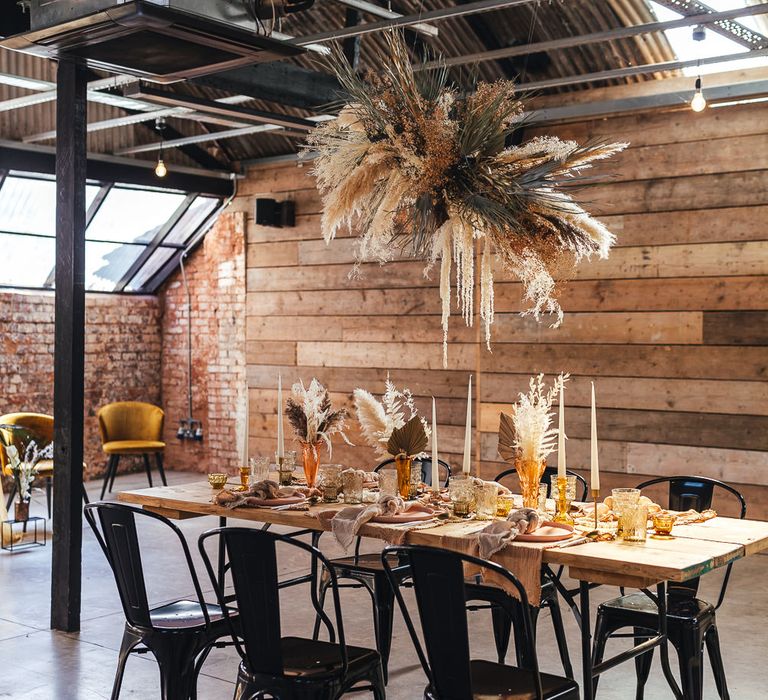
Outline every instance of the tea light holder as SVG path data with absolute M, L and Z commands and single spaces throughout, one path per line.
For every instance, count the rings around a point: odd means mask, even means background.
M 574 521 L 569 513 L 570 501 L 568 497 L 567 486 L 568 482 L 567 477 L 558 476 L 557 481 L 558 495 L 556 501 L 556 512 L 554 516 L 553 521 L 557 523 L 562 523 L 570 525 L 574 525 Z
M 291 486 L 292 480 L 293 468 L 286 468 L 284 457 L 277 457 L 278 476 L 279 484 L 282 486 Z

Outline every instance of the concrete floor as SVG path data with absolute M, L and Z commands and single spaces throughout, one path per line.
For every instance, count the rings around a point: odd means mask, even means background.
M 12 555 L 0 551 L 0 698 L 35 700 L 92 700 L 109 698 L 124 619 L 112 576 L 89 528 L 84 531 L 82 631 L 74 634 L 55 633 L 48 630 L 51 546 Z M 764 591 L 768 571 L 768 556 L 755 556 L 735 565 L 728 599 L 717 615 L 731 697 L 735 700 L 750 700 L 768 697 L 768 632 L 768 597 Z M 192 588 L 181 557 L 159 536 L 151 537 L 143 550 L 145 571 L 151 572 L 149 586 L 152 604 L 192 595 Z M 420 699 L 425 679 L 398 613 L 395 624 L 388 696 L 394 700 Z M 203 668 L 198 687 L 200 700 L 231 698 L 237 663 L 233 650 L 214 650 Z M 343 591 L 345 628 L 349 643 L 373 647 L 372 623 L 367 595 L 359 591 Z M 121 698 L 159 698 L 159 682 L 156 664 L 149 656 L 133 656 L 128 663 Z M 282 607 L 284 633 L 309 635 L 313 620 L 305 586 L 286 591 Z M 628 663 L 602 676 L 598 697 L 602 700 L 625 700 L 634 698 L 634 665 Z M 470 615 L 474 657 L 495 659 L 488 613 L 477 612 Z M 539 653 L 542 670 L 560 672 L 548 613 L 543 613 L 539 623 Z M 672 698 L 656 659 L 645 696 L 650 700 Z M 202 531 L 217 524 L 211 519 L 199 518 L 178 523 L 192 544 Z M 574 668 L 580 669 L 579 634 L 572 616 L 565 615 Z M 117 477 L 116 490 L 145 486 L 144 475 L 135 474 Z M 280 563 L 283 574 L 306 571 L 306 560 L 291 556 Z M 713 599 L 722 575 L 716 572 L 704 578 L 702 597 Z M 605 587 L 593 592 L 594 603 L 616 595 L 616 589 Z M 717 697 L 708 665 L 705 671 L 706 699 Z M 169 473 L 170 483 L 183 483 L 201 477 L 183 473 Z M 340 552 L 328 537 L 323 539 L 322 546 L 327 555 L 338 556 Z M 36 494 L 32 514 L 44 515 L 44 495 Z M 88 488 L 91 497 L 97 497 L 100 484 L 92 483 Z M 201 575 L 207 597 L 214 599 L 209 586 Z M 347 697 L 371 697 L 361 692 Z M 613 642 L 614 651 L 624 642 Z

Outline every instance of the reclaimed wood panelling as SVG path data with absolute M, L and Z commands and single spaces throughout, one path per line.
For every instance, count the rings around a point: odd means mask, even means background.
M 762 514 L 768 510 L 768 422 L 768 188 L 768 125 L 758 104 L 694 113 L 688 110 L 587 121 L 559 126 L 563 138 L 628 140 L 632 146 L 611 166 L 616 176 L 583 196 L 619 239 L 608 260 L 582 264 L 565 284 L 561 302 L 567 315 L 559 329 L 517 314 L 523 309 L 520 284 L 499 272 L 495 289 L 496 315 L 492 353 L 486 351 L 478 323 L 467 329 L 457 314 L 451 317 L 448 369 L 442 369 L 440 311 L 436 274 L 425 278 L 420 262 L 403 259 L 387 265 L 363 264 L 357 277 L 348 276 L 355 258 L 355 236 L 344 230 L 327 246 L 320 233 L 321 203 L 308 168 L 285 165 L 252 168 L 233 206 L 248 211 L 247 320 L 251 450 L 274 450 L 276 378 L 280 372 L 285 382 L 315 376 L 330 388 L 335 402 L 350 408 L 352 391 L 359 385 L 381 394 L 388 371 L 397 384 L 412 388 L 419 409 L 428 412 L 432 395 L 438 400 L 440 451 L 457 465 L 462 451 L 466 384 L 470 371 L 476 376 L 476 461 L 482 475 L 491 476 L 504 467 L 496 452 L 498 419 L 534 373 L 571 372 L 567 394 L 568 466 L 585 468 L 589 460 L 589 382 L 596 381 L 604 486 L 629 485 L 648 475 L 696 472 L 741 484 Z M 294 200 L 298 214 L 295 228 L 258 227 L 251 218 L 255 195 Z M 356 447 L 337 444 L 332 459 L 366 466 L 376 462 L 371 450 L 361 445 L 359 429 L 352 421 L 349 434 Z

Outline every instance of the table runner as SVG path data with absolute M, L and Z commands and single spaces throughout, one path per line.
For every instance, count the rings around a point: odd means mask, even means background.
M 421 544 L 434 547 L 441 547 L 461 553 L 478 556 L 477 534 L 489 525 L 489 521 L 472 520 L 460 521 L 453 520 L 436 524 L 430 522 L 404 526 L 369 522 L 360 529 L 358 535 L 380 539 L 390 544 Z M 492 556 L 490 560 L 499 564 L 516 576 L 525 589 L 531 605 L 539 606 L 541 597 L 541 575 L 543 551 L 549 547 L 555 546 L 559 543 L 538 543 L 513 541 Z M 482 575 L 484 583 L 499 586 L 515 598 L 519 597 L 516 589 L 505 579 L 492 572 L 481 571 L 479 567 L 466 567 L 467 576 Z M 330 530 L 329 518 L 317 518 L 326 530 Z

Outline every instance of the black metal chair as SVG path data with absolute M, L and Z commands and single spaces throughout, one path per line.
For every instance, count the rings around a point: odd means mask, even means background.
M 350 580 L 356 583 L 340 583 L 339 588 L 365 588 L 371 597 L 374 620 L 374 630 L 377 647 L 381 655 L 385 681 L 388 676 L 388 662 L 391 648 L 392 630 L 394 614 L 394 595 L 387 581 L 381 562 L 380 553 L 360 554 L 361 537 L 357 537 L 353 556 L 331 560 L 338 580 Z M 432 460 L 427 458 L 414 462 L 421 466 L 423 482 L 431 486 Z M 329 582 L 328 573 L 324 570 L 321 575 L 319 586 L 320 604 L 324 605 L 325 595 Z M 445 476 L 443 483 L 447 486 L 451 471 L 450 465 L 439 459 L 439 465 Z M 377 472 L 394 463 L 394 459 L 387 459 L 379 464 L 373 471 Z M 315 639 L 319 632 L 320 618 L 316 617 L 314 634 Z M 409 576 L 406 566 L 399 572 L 403 581 Z
M 696 597 L 700 581 L 698 577 L 682 583 L 668 582 L 667 629 L 670 641 L 677 651 L 683 692 L 685 700 L 701 700 L 703 692 L 703 652 L 706 644 L 712 667 L 719 697 L 725 699 L 729 697 L 719 643 L 715 612 L 723 603 L 732 568 L 730 563 L 726 569 L 717 602 L 714 606 Z M 633 593 L 605 602 L 598 607 L 593 655 L 593 664 L 602 660 L 607 640 L 621 628 L 632 627 L 636 643 L 649 636 L 658 628 L 657 606 L 644 593 Z M 737 501 L 741 520 L 745 518 L 747 509 L 746 501 L 741 493 L 728 484 L 718 480 L 699 476 L 674 476 L 655 478 L 639 484 L 637 488 L 643 489 L 658 484 L 668 483 L 669 509 L 681 511 L 692 509 L 700 511 L 711 507 L 715 490 L 720 490 Z M 642 700 L 653 658 L 652 650 L 635 659 L 637 679 L 636 700 Z
M 214 537 L 223 541 L 230 565 L 230 572 L 239 614 L 240 634 L 233 628 L 232 639 L 241 658 L 234 698 L 238 700 L 263 699 L 265 695 L 283 700 L 334 700 L 350 690 L 372 690 L 375 700 L 384 700 L 385 694 L 380 655 L 374 650 L 346 645 L 337 583 L 333 567 L 317 548 L 285 535 L 248 528 L 218 528 L 202 534 L 199 539 L 199 548 L 209 575 L 228 620 L 229 616 L 224 603 L 224 592 L 220 585 L 205 546 L 207 540 Z M 281 636 L 280 601 L 276 547 L 278 542 L 308 552 L 314 562 L 320 562 L 330 573 L 335 612 L 335 627 L 320 607 L 315 586 L 310 587 L 311 603 L 328 628 L 330 641 Z
M 506 604 L 504 595 L 497 587 L 480 584 L 469 584 L 467 589 L 472 595 L 468 609 L 472 611 L 486 608 L 490 606 L 495 640 L 499 663 L 503 663 L 506 656 L 511 636 L 514 631 L 516 657 L 518 665 L 527 666 L 525 647 L 521 642 L 522 629 L 520 604 L 516 600 Z M 542 576 L 540 607 L 531 607 L 529 612 L 536 627 L 540 610 L 546 607 L 550 612 L 556 641 L 564 672 L 569 678 L 573 678 L 573 668 L 571 663 L 557 588 L 551 576 L 560 577 L 562 570 L 562 566 L 555 575 L 547 571 Z M 579 474 L 569 471 L 567 473 L 576 477 L 580 486 L 580 500 L 586 500 L 587 490 L 586 481 Z M 546 467 L 543 478 L 548 487 L 548 496 L 551 490 L 549 476 L 556 474 L 556 468 Z M 495 480 L 500 483 L 502 479 L 516 474 L 516 469 L 508 469 L 496 475 Z M 481 601 L 490 605 L 477 605 L 471 601 Z
M 579 686 L 571 679 L 540 673 L 535 647 L 535 632 L 525 589 L 511 573 L 497 564 L 474 557 L 442 549 L 419 546 L 387 547 L 381 554 L 383 566 L 392 587 L 420 661 L 428 679 L 424 700 L 470 700 L 474 698 L 513 698 L 517 700 L 579 700 Z M 481 660 L 471 660 L 465 600 L 470 594 L 466 589 L 464 564 L 479 566 L 505 579 L 515 588 L 521 604 L 522 642 L 527 648 L 528 668 L 522 668 Z M 426 652 L 422 646 L 399 587 L 397 571 L 405 562 L 408 566 L 414 589 Z
M 163 700 L 187 700 L 196 698 L 196 685 L 199 671 L 213 646 L 223 647 L 231 643 L 218 641 L 231 635 L 227 619 L 237 624 L 237 613 L 225 618 L 220 605 L 206 603 L 191 558 L 188 546 L 180 530 L 172 523 L 160 515 L 127 505 L 114 503 L 94 503 L 85 506 L 85 515 L 113 571 L 126 620 L 111 697 L 115 700 L 119 697 L 126 662 L 131 653 L 152 653 L 159 665 L 161 681 L 161 696 Z M 153 608 L 149 606 L 136 521 L 137 515 L 159 522 L 170 528 L 179 539 L 195 592 L 195 600 L 182 599 Z

